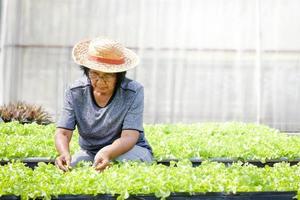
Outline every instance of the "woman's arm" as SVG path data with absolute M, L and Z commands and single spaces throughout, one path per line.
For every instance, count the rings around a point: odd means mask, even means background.
M 57 128 L 56 130 L 55 139 L 55 145 L 57 150 L 59 154 L 59 156 L 57 157 L 55 162 L 58 167 L 63 170 L 66 171 L 69 169 L 71 160 L 71 157 L 69 149 L 69 144 L 71 140 L 73 131 L 61 128 Z
M 110 160 L 111 160 L 125 153 L 135 146 L 134 145 L 137 143 L 139 136 L 139 131 L 135 130 L 123 130 L 121 134 L 121 137 L 115 140 L 112 144 L 107 146 L 103 148 L 97 153 L 95 157 L 93 166 L 98 170 L 104 170 L 109 164 Z
M 138 130 L 143 130 L 143 120 L 144 98 L 144 90 L 142 86 L 136 91 L 136 95 L 125 117 L 124 117 L 121 135 L 121 137 L 116 140 L 110 145 L 103 148 L 97 153 L 95 157 L 93 166 L 98 170 L 103 170 L 109 165 L 109 161 L 125 153 L 135 146 L 138 140 L 140 134 Z

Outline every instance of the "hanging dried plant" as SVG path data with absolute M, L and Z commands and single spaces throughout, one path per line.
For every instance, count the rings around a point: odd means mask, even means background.
M 35 122 L 38 124 L 47 124 L 52 123 L 51 117 L 49 113 L 44 110 L 41 106 L 34 105 L 25 103 L 26 102 L 18 102 L 14 103 L 9 103 L 8 105 L 0 106 L 0 116 L 4 122 L 17 121 L 21 123 L 30 123 Z

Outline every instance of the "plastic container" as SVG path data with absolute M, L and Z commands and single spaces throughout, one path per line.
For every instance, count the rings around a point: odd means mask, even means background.
M 291 200 L 295 198 L 297 193 L 295 190 L 290 192 L 244 192 L 233 194 L 220 193 L 216 192 L 204 193 L 196 193 L 192 195 L 188 193 L 173 193 L 165 199 L 172 200 L 188 200 L 186 199 L 193 200 Z M 107 195 L 100 195 L 59 195 L 58 197 L 54 197 L 51 199 L 60 200 L 112 200 L 117 198 L 117 196 Z M 160 199 L 151 194 L 147 195 L 131 195 L 127 200 L 153 200 Z

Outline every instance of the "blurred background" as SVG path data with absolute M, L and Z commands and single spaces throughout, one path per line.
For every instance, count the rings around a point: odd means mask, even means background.
M 0 105 L 16 101 L 21 101 L 41 105 L 57 120 L 62 106 L 64 89 L 83 74 L 73 61 L 71 55 L 72 46 L 79 40 L 102 35 L 117 40 L 136 52 L 141 58 L 140 66 L 128 72 L 128 77 L 137 80 L 145 86 L 145 96 L 144 123 L 165 123 L 220 122 L 231 121 L 254 122 L 265 124 L 283 131 L 294 132 L 300 131 L 300 0 L 150 0 L 1 0 L 0 59 Z

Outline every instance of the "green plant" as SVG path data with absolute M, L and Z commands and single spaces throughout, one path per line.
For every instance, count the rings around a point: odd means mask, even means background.
M 134 194 L 152 194 L 159 198 L 165 198 L 174 192 L 186 192 L 192 194 L 196 193 L 217 192 L 233 193 L 242 192 L 284 191 L 299 191 L 300 179 L 300 165 L 290 166 L 286 163 L 280 163 L 272 167 L 259 168 L 251 165 L 242 166 L 240 162 L 228 167 L 221 163 L 205 162 L 200 167 L 192 167 L 189 161 L 183 160 L 177 164 L 177 168 L 173 165 L 169 167 L 162 165 L 148 165 L 144 163 L 125 163 L 121 165 L 117 164 L 113 165 L 108 169 L 101 173 L 97 173 L 92 167 L 85 165 L 75 168 L 71 171 L 64 173 L 52 165 L 47 165 L 42 163 L 33 171 L 20 163 L 15 163 L 4 166 L 0 166 L 0 195 L 11 194 L 21 195 L 22 199 L 42 197 L 46 199 L 50 199 L 51 195 L 74 194 L 72 195 L 88 194 L 92 195 L 103 194 L 120 194 L 119 199 L 125 199 Z
M 21 124 L 15 121 L 16 122 L 2 123 L 0 125 L 0 160 L 6 160 L 19 158 L 34 157 L 44 157 L 55 158 L 57 154 L 54 143 L 54 139 L 55 129 L 56 129 L 55 124 L 43 125 L 39 125 L 35 123 L 25 124 Z M 78 140 L 78 134 L 75 130 L 74 136 L 71 142 L 71 153 L 79 149 Z
M 154 155 L 158 160 L 170 158 L 176 158 L 180 159 L 187 158 L 200 158 L 204 159 L 224 157 L 240 160 L 244 160 L 257 159 L 263 161 L 270 159 L 278 159 L 284 157 L 291 159 L 300 157 L 300 137 L 290 137 L 285 134 L 278 131 L 267 126 L 250 123 L 230 122 L 225 123 L 178 124 L 169 124 L 145 125 L 145 130 L 146 136 L 154 151 Z
M 232 123 L 215 123 L 193 124 L 178 124 L 156 125 L 145 125 L 145 133 L 147 138 L 153 149 L 155 159 L 160 160 L 174 158 L 180 159 L 201 158 L 205 160 L 212 158 L 230 158 L 243 161 L 254 159 L 265 161 L 269 159 L 273 159 L 286 158 L 291 159 L 300 158 L 300 137 L 291 137 L 274 129 L 262 125 L 231 122 Z M 38 156 L 39 157 L 55 157 L 57 153 L 54 146 L 54 137 L 56 126 L 52 124 L 46 126 L 35 124 L 19 124 L 18 122 L 0 123 L 0 159 L 6 159 L 30 157 Z M 79 150 L 78 140 L 79 134 L 75 131 L 72 138 L 71 145 L 71 149 L 72 153 Z

